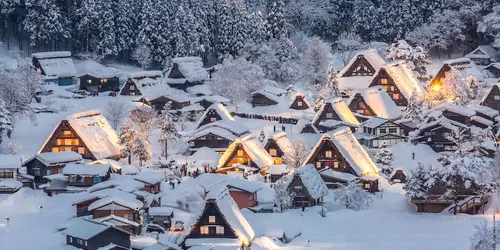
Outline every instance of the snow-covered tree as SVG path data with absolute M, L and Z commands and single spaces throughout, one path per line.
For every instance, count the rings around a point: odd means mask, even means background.
M 313 37 L 309 42 L 309 44 L 302 58 L 302 63 L 304 70 L 303 69 L 305 80 L 308 84 L 314 86 L 319 86 L 326 83 L 327 72 L 329 65 L 328 50 L 326 45 L 321 39 L 317 37 Z
M 164 147 L 163 157 L 167 157 L 168 155 L 168 142 L 171 141 L 175 141 L 179 136 L 174 119 L 175 121 L 175 114 L 173 110 L 171 108 L 171 104 L 170 102 L 165 105 L 165 106 L 160 117 L 160 125 L 161 133 L 159 139 L 159 141 L 163 143 Z
M 269 81 L 264 81 L 264 73 L 260 67 L 242 57 L 237 59 L 228 58 L 224 60 L 223 64 L 216 66 L 216 70 L 211 80 L 210 86 L 214 91 L 227 98 L 237 106 L 242 100 L 246 100 L 250 95 L 251 92 L 255 91 L 264 86 L 264 84 L 271 82 Z
M 36 96 L 37 92 L 44 90 L 44 82 L 41 74 L 37 73 L 31 61 L 27 58 L 21 58 L 16 61 L 18 66 L 13 73 L 13 78 L 20 91 L 25 91 L 30 100 Z
M 309 152 L 304 144 L 303 140 L 300 138 L 296 138 L 292 143 L 291 149 L 287 152 L 285 154 L 283 157 L 283 161 L 288 167 L 293 168 L 297 168 L 303 165 L 303 163 L 305 160 Z
M 403 188 L 406 192 L 406 196 L 412 199 L 426 199 L 429 194 L 429 188 L 436 184 L 438 180 L 437 174 L 433 174 L 436 172 L 429 166 L 426 166 L 419 162 L 417 168 L 413 170 L 412 169 L 407 177 L 406 182 Z
M 374 158 L 375 163 L 382 169 L 382 173 L 386 174 L 388 176 L 392 173 L 393 169 L 392 166 L 393 156 L 392 152 L 388 147 L 388 145 L 384 142 L 378 149 Z
M 68 38 L 70 35 L 68 31 L 68 26 L 67 21 L 62 14 L 55 0 L 25 0 L 26 12 L 26 16 L 23 22 L 24 29 L 29 35 L 31 42 L 31 46 L 35 47 L 39 42 L 43 42 L 47 43 L 59 40 L 60 37 Z
M 128 113 L 128 109 L 126 103 L 122 101 L 113 100 L 115 101 L 110 101 L 106 106 L 104 111 L 104 115 L 109 122 L 112 128 L 116 130 L 117 130 L 126 118 Z
M 124 156 L 128 158 L 128 163 L 130 166 L 131 162 L 132 150 L 135 142 L 135 138 L 137 137 L 137 132 L 134 130 L 133 125 L 129 119 L 124 125 L 120 127 L 119 142 L 122 147 L 122 156 Z
M 386 59 L 389 61 L 401 60 L 405 61 L 408 65 L 414 72 L 419 80 L 424 81 L 430 80 L 428 75 L 425 67 L 431 63 L 427 58 L 427 54 L 425 50 L 421 47 L 413 47 L 404 40 L 400 40 L 390 45 Z
M 258 138 L 258 139 L 262 144 L 264 142 L 265 138 L 265 134 L 263 129 L 262 129 Z
M 2 143 L 3 139 L 3 132 L 6 131 L 8 135 L 13 130 L 12 117 L 10 113 L 7 109 L 5 105 L 5 103 L 1 98 L 0 101 L 0 144 Z
M 143 44 L 142 44 L 137 47 L 134 50 L 132 54 L 132 58 L 138 62 L 141 65 L 142 69 L 147 70 L 151 68 L 153 57 L 152 59 L 152 54 L 151 50 L 147 45 Z
M 491 38 L 493 40 L 493 44 L 492 45 L 498 48 L 500 48 L 500 5 L 497 5 L 492 8 L 493 12 L 490 13 L 482 18 L 482 20 L 478 23 L 477 30 L 478 32 L 482 33 L 486 36 Z
M 410 119 L 418 124 L 419 123 L 423 120 L 424 116 L 423 111 L 423 101 L 419 100 L 419 96 L 417 92 L 418 91 L 413 91 L 413 92 L 408 101 L 408 104 L 403 114 L 403 119 Z
M 354 182 L 349 182 L 348 184 L 342 185 L 336 189 L 332 192 L 333 198 L 337 203 L 341 205 L 346 207 L 346 209 L 351 209 L 357 211 L 368 207 L 373 201 L 372 197 L 370 193 L 363 189 L 362 184 Z
M 115 3 L 122 2 L 120 1 L 100 1 L 98 5 L 97 11 L 99 16 L 97 23 L 97 37 L 98 37 L 95 49 L 95 53 L 103 57 L 108 56 L 116 56 L 118 53 L 118 48 L 116 44 L 117 36 L 115 22 L 115 11 L 116 7 Z
M 146 106 L 143 106 L 131 111 L 130 116 L 130 120 L 138 134 L 148 139 L 153 130 L 157 129 L 159 125 L 159 120 L 158 120 L 156 111 Z
M 267 19 L 266 26 L 268 39 L 281 39 L 286 36 L 285 23 L 286 23 L 284 13 L 285 4 L 283 0 L 267 0 L 266 10 L 267 14 Z
M 151 150 L 151 145 L 147 138 L 142 137 L 144 136 L 140 136 L 135 138 L 134 143 L 131 150 L 131 153 L 136 156 L 139 160 L 139 166 L 142 167 L 144 162 L 145 162 L 151 159 L 152 155 Z
M 281 178 L 274 184 L 275 198 L 275 202 L 280 212 L 281 212 L 292 207 L 295 194 L 288 186 L 288 183 L 286 179 L 291 177 L 286 176 L 282 178 Z
M 446 139 L 454 143 L 455 149 L 453 153 L 456 157 L 463 157 L 467 156 L 474 157 L 479 157 L 484 155 L 483 149 L 483 145 L 488 141 L 492 140 L 493 136 L 492 132 L 490 128 L 479 130 L 474 130 L 472 131 L 468 128 L 457 128 L 449 133 L 445 133 L 444 136 Z
M 338 39 L 332 46 L 333 46 L 333 50 L 341 59 L 344 65 L 346 65 L 359 48 L 362 46 L 361 38 L 356 33 L 352 32 L 345 32 L 340 35 Z
M 326 84 L 322 86 L 319 90 L 319 92 L 315 101 L 315 108 L 319 108 L 325 101 L 326 100 L 333 97 L 340 96 L 339 83 L 337 78 L 336 73 L 332 65 L 333 64 L 330 64 L 327 71 L 326 76 Z
M 475 229 L 473 234 L 470 238 L 471 241 L 470 250 L 488 250 L 495 249 L 495 245 L 499 242 L 500 238 L 498 234 L 494 236 L 493 227 L 488 225 L 489 224 L 488 220 L 484 219 L 479 224 L 474 226 Z M 493 224 L 496 228 L 498 231 L 498 225 Z

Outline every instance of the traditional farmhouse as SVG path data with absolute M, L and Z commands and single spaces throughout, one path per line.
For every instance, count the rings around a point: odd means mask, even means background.
M 14 155 L 0 155 L 0 193 L 11 193 L 15 192 L 22 187 L 23 187 L 23 183 L 18 180 L 20 176 L 19 174 L 19 170 L 21 167 L 21 157 Z
M 113 159 L 119 159 L 121 154 L 118 136 L 109 124 L 105 117 L 98 110 L 83 112 L 71 116 L 66 119 L 61 121 L 47 139 L 38 153 L 50 152 L 71 151 L 77 152 L 85 159 L 89 159 L 93 160 L 110 158 Z
M 488 65 L 491 63 L 496 62 L 498 61 L 499 53 L 490 45 L 480 45 L 470 53 L 466 55 L 465 54 L 465 58 L 468 58 L 478 65 Z
M 148 172 L 145 172 L 134 175 L 133 178 L 135 180 L 144 183 L 144 187 L 139 190 L 144 191 L 145 191 L 151 194 L 156 194 L 160 192 L 161 190 L 161 183 L 165 178 L 164 176 L 153 173 Z
M 491 108 L 495 110 L 500 111 L 500 84 L 496 84 L 491 87 L 488 90 L 485 95 L 481 100 L 480 105 L 482 105 Z
M 291 104 L 289 108 L 291 109 L 298 110 L 304 110 L 309 109 L 310 105 L 306 102 L 305 97 L 303 94 L 299 93 L 293 93 L 291 97 Z
M 395 183 L 405 183 L 407 177 L 403 170 L 400 168 L 398 168 L 394 170 L 389 177 L 389 179 L 390 183 L 394 184 Z
M 142 71 L 138 72 L 130 73 L 127 80 L 120 90 L 120 95 L 132 96 L 136 96 L 143 95 L 141 89 L 146 87 L 150 87 L 157 84 L 159 79 L 163 77 L 163 73 L 160 71 Z
M 378 191 L 378 170 L 368 154 L 351 132 L 346 126 L 335 130 L 331 134 L 324 134 L 306 158 L 303 164 L 313 164 L 318 170 L 327 169 L 331 169 L 335 172 L 350 174 L 364 184 L 364 188 L 372 192 Z M 325 178 L 325 181 L 329 182 L 330 181 Z
M 62 169 L 68 164 L 73 163 L 81 163 L 83 159 L 81 155 L 75 152 L 71 151 L 62 151 L 60 152 L 50 152 L 40 153 L 33 156 L 28 159 L 22 163 L 22 166 L 26 168 L 27 175 L 32 176 L 34 183 L 37 187 L 41 184 L 46 183 L 46 179 L 42 177 L 62 173 Z
M 173 208 L 169 207 L 153 207 L 149 208 L 148 213 L 151 218 L 152 223 L 162 226 L 165 229 L 169 229 L 172 225 L 172 219 L 174 216 Z
M 382 86 L 392 99 L 398 106 L 407 106 L 408 101 L 413 93 L 415 92 L 419 95 L 425 93 L 425 89 L 420 82 L 413 73 L 406 63 L 400 61 L 396 61 L 384 65 L 378 70 L 371 83 L 370 82 L 370 87 L 377 86 Z
M 179 57 L 172 59 L 173 66 L 170 70 L 166 75 L 167 77 L 166 82 L 170 87 L 184 90 L 195 85 L 199 85 L 204 83 L 204 81 L 208 80 L 209 76 L 207 69 L 203 68 L 203 63 L 201 58 L 197 57 Z
M 217 168 L 217 172 L 221 173 L 234 172 L 232 171 L 238 172 L 242 170 L 245 170 L 253 172 L 260 172 L 264 174 L 267 169 L 274 163 L 273 159 L 265 150 L 261 145 L 259 141 L 248 136 L 238 139 L 236 139 L 228 148 L 221 157 Z
M 280 133 L 276 133 L 269 136 L 264 148 L 274 160 L 274 164 L 282 164 L 284 155 L 289 152 L 291 151 L 292 145 L 285 132 L 278 132 Z
M 232 142 L 238 138 L 234 133 L 226 129 L 217 127 L 208 127 L 204 129 L 199 129 L 194 132 L 188 139 L 188 143 L 190 144 L 190 149 L 189 147 L 190 152 L 196 152 L 201 148 L 206 147 L 210 148 L 219 153 L 223 153 Z
M 374 75 L 379 68 L 386 63 L 385 61 L 378 53 L 374 48 L 369 50 L 360 52 L 353 56 L 343 69 L 339 72 L 337 76 L 339 81 L 339 85 L 340 89 L 347 90 L 360 89 L 367 88 L 370 84 Z
M 199 104 L 206 110 L 211 106 L 218 103 L 222 103 L 225 107 L 233 105 L 232 104 L 227 98 L 217 95 L 210 95 L 206 96 L 203 96 L 198 98 L 194 100 L 194 103 L 198 103 Z
M 180 110 L 190 105 L 191 103 L 191 98 L 187 96 L 179 95 L 163 95 L 158 97 L 151 100 L 150 101 L 150 102 L 152 106 L 156 111 L 160 112 L 164 109 L 166 104 L 170 102 L 170 108 L 173 110 Z
M 75 67 L 71 58 L 71 52 L 67 51 L 58 51 L 54 52 L 48 52 L 32 53 L 32 62 L 37 72 L 44 76 L 44 81 L 50 83 L 56 83 L 61 86 L 65 86 L 75 84 L 74 79 L 77 74 Z
M 131 244 L 130 239 L 130 234 L 124 230 L 111 226 L 110 225 L 84 219 L 79 221 L 62 231 L 62 234 L 66 236 L 66 244 L 75 248 L 80 249 L 89 250 L 104 249 L 104 247 L 112 245 L 117 246 L 112 249 L 130 249 Z
M 281 97 L 285 94 L 286 91 L 282 89 L 271 86 L 265 86 L 265 87 L 261 89 L 251 93 L 251 103 L 253 107 L 264 106 L 276 105 L 277 104 L 281 101 Z
M 295 193 L 293 201 L 293 206 L 296 208 L 303 207 L 301 206 L 309 207 L 323 204 L 323 197 L 329 194 L 328 188 L 318 172 L 312 164 L 308 164 L 301 167 L 294 169 L 288 176 L 284 177 L 286 180 L 289 192 Z
M 88 206 L 88 211 L 92 213 L 94 221 L 95 219 L 104 218 L 100 220 L 106 221 L 124 229 L 132 233 L 136 233 L 139 225 L 135 223 L 140 223 L 139 210 L 143 208 L 143 202 L 133 198 L 127 198 L 123 196 L 112 196 L 97 200 Z M 117 217 L 123 218 L 118 220 Z
M 391 120 L 396 120 L 402 116 L 401 110 L 382 87 L 376 86 L 361 90 L 355 94 L 349 99 L 347 104 L 350 110 L 354 113 L 358 120 L 363 121 L 367 120 L 371 117 L 378 117 Z
M 108 67 L 104 66 L 97 62 L 89 60 L 87 60 L 77 65 L 78 66 L 79 90 L 85 90 L 91 92 L 119 91 L 119 77 L 121 76 L 121 72 L 117 69 L 113 67 Z
M 479 81 L 484 80 L 484 75 L 478 67 L 468 58 L 460 58 L 444 61 L 442 66 L 437 73 L 431 80 L 428 88 L 433 88 L 438 89 L 442 87 L 445 79 L 452 68 L 460 72 L 465 77 L 472 76 Z
M 323 132 L 330 131 L 341 126 L 350 126 L 353 130 L 358 127 L 359 123 L 357 119 L 343 100 L 341 97 L 337 97 L 330 100 L 325 101 L 325 102 L 318 111 L 312 121 L 312 123 L 318 130 Z
M 488 73 L 490 77 L 496 78 L 500 78 L 500 62 L 496 63 L 494 63 L 490 64 L 483 69 Z
M 377 148 L 384 144 L 389 145 L 394 145 L 401 142 L 404 142 L 406 139 L 404 128 L 400 125 L 392 121 L 382 118 L 374 117 L 360 124 L 360 131 L 355 134 L 360 143 L 368 147 Z
M 123 197 L 126 199 L 135 199 L 136 195 L 117 189 L 113 188 L 106 188 L 86 194 L 80 199 L 74 201 L 72 205 L 76 207 L 76 217 L 91 215 L 93 214 L 92 211 L 89 211 L 88 208 L 91 204 L 100 199 L 108 197 Z
M 195 221 L 187 227 L 185 232 L 179 238 L 177 243 L 185 248 L 196 247 L 194 246 L 215 248 L 220 247 L 239 249 L 248 247 L 254 239 L 254 231 L 233 200 L 226 189 L 218 192 L 215 190 L 208 193 L 205 203 L 205 205 L 196 217 Z
M 90 164 L 86 165 L 82 164 L 67 164 L 64 168 L 62 172 L 63 175 L 67 176 L 69 186 L 81 186 L 88 187 L 107 180 L 109 179 L 113 169 L 110 164 Z
M 196 129 L 198 129 L 202 126 L 212 122 L 221 121 L 231 124 L 236 123 L 234 118 L 222 103 L 216 103 L 218 104 L 213 104 L 209 107 L 207 108 L 205 112 L 198 121 L 195 126 Z

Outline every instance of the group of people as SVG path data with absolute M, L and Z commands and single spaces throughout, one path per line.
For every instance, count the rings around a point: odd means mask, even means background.
M 298 119 L 294 118 L 286 118 L 278 116 L 264 115 L 256 114 L 236 113 L 234 114 L 242 118 L 253 119 L 257 119 L 271 121 L 277 121 L 278 123 L 287 124 L 296 124 L 298 121 Z
M 182 176 L 186 176 L 191 178 L 195 178 L 199 176 L 200 174 L 205 173 L 215 173 L 216 169 L 213 168 L 206 165 L 203 168 L 203 172 L 198 168 L 195 170 L 194 171 L 188 170 L 187 165 L 183 165 L 180 170 Z

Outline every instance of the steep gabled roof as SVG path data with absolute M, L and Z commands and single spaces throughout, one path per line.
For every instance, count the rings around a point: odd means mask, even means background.
M 377 50 L 373 49 L 369 49 L 369 50 L 362 51 L 355 54 L 345 66 L 338 74 L 338 78 L 344 77 L 343 76 L 347 70 L 351 68 L 354 63 L 357 59 L 359 55 L 363 55 L 366 60 L 370 63 L 372 67 L 376 70 L 386 63 L 386 61 L 378 54 Z
M 288 137 L 287 136 L 286 132 L 280 132 L 270 135 L 269 139 L 273 139 L 284 154 L 285 153 L 290 152 L 292 149 L 292 145 Z
M 100 199 L 96 201 L 89 205 L 88 210 L 91 211 L 113 203 L 123 207 L 129 208 L 130 210 L 134 210 L 142 208 L 144 204 L 140 201 L 136 199 L 127 198 L 124 196 L 110 196 L 112 197 L 108 197 Z
M 58 51 L 54 52 L 44 52 L 36 53 L 32 54 L 32 57 L 37 58 L 46 76 L 53 77 L 73 77 L 77 75 L 76 69 L 71 58 L 71 52 L 65 51 Z
M 380 85 L 360 90 L 359 92 L 368 106 L 375 112 L 376 116 L 387 119 L 392 119 L 390 120 L 396 119 L 402 116 L 401 110 L 387 93 Z M 356 95 L 354 94 L 349 100 L 347 105 L 350 105 Z
M 416 91 L 418 95 L 425 93 L 425 90 L 423 86 L 413 73 L 411 69 L 409 68 L 407 64 L 401 61 L 396 61 L 383 65 L 379 70 L 385 70 L 393 80 L 398 89 L 399 89 L 406 99 L 410 99 L 413 92 Z
M 261 169 L 268 167 L 274 162 L 272 157 L 268 153 L 262 146 L 260 142 L 249 136 L 247 136 L 240 139 L 236 139 L 227 149 L 224 153 L 219 160 L 218 168 L 222 168 L 230 159 L 234 155 L 235 151 L 238 147 L 239 144 L 248 155 L 251 160 Z
M 479 45 L 478 47 L 468 54 L 464 56 L 467 58 L 478 58 L 493 59 L 497 57 L 498 56 L 498 52 L 490 45 Z
M 166 78 L 166 82 L 170 84 L 183 84 L 186 80 L 190 82 L 194 82 L 203 81 L 208 79 L 208 73 L 207 69 L 203 68 L 203 63 L 201 57 L 179 57 L 177 58 L 173 58 L 172 61 L 175 64 L 177 64 L 179 70 L 184 77 L 179 79 L 173 78 Z M 167 74 L 169 77 L 172 69 L 171 70 Z
M 333 109 L 344 123 L 355 125 L 359 125 L 359 122 L 352 112 L 346 104 L 341 97 L 335 97 L 325 102 L 318 111 L 313 119 L 312 124 L 316 124 L 321 117 L 321 114 L 324 112 L 325 106 L 330 103 Z
M 311 164 L 308 164 L 298 168 L 295 168 L 291 174 L 298 176 L 302 181 L 302 182 L 313 199 L 318 199 L 325 196 L 329 194 L 328 188 L 323 180 L 320 175 L 317 169 Z
M 447 60 L 443 62 L 443 66 L 447 65 L 452 68 L 456 69 L 462 73 L 464 77 L 470 76 L 474 76 L 477 80 L 481 80 L 485 77 L 483 73 L 474 63 L 470 58 L 457 58 L 459 59 L 455 59 Z
M 92 238 L 110 228 L 117 230 L 130 235 L 130 233 L 118 228 L 108 225 L 93 221 L 83 219 L 75 223 L 61 232 L 64 234 L 77 238 L 79 238 L 84 240 L 88 240 Z
M 152 70 L 154 71 L 141 71 L 130 73 L 129 74 L 129 78 L 137 79 L 138 78 L 150 78 L 163 77 L 163 73 L 160 71 Z
M 495 88 L 497 88 L 497 90 L 500 90 L 500 84 L 495 84 L 488 88 L 488 89 L 485 93 L 483 97 L 481 99 L 479 103 L 481 104 L 485 103 L 484 102 L 488 97 L 491 93 L 491 91 Z
M 200 128 L 201 124 L 207 116 L 209 112 L 214 111 L 216 112 L 218 116 L 220 116 L 222 120 L 221 121 L 228 123 L 235 123 L 235 119 L 233 117 L 230 113 L 222 103 L 215 103 L 208 107 L 207 109 L 197 122 L 195 126 L 195 128 Z

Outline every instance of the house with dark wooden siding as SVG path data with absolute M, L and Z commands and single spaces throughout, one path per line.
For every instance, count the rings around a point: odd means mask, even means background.
M 406 137 L 405 135 L 404 128 L 400 125 L 392 121 L 376 117 L 374 117 L 360 124 L 360 130 L 356 133 L 356 137 L 362 145 L 373 148 L 377 148 L 384 144 L 389 145 L 394 145 L 406 141 Z
M 282 89 L 270 86 L 265 86 L 265 87 L 261 89 L 251 93 L 251 103 L 253 107 L 266 106 L 276 105 L 277 104 L 284 100 L 282 98 L 286 91 Z
M 48 181 L 42 177 L 50 175 L 62 173 L 63 168 L 68 164 L 73 163 L 81 163 L 83 159 L 81 155 L 75 152 L 71 151 L 64 151 L 60 152 L 49 152 L 37 154 L 29 158 L 22 163 L 22 166 L 26 168 L 26 174 L 33 177 L 33 181 L 37 188 L 40 184 L 44 184 Z
M 130 198 L 125 196 L 111 196 L 109 197 L 102 198 L 95 201 L 86 208 L 91 213 L 94 220 L 99 220 L 106 221 L 118 227 L 122 226 L 121 227 L 126 230 L 132 233 L 138 233 L 140 218 L 140 210 L 144 207 L 144 203 L 134 198 Z
M 402 116 L 401 110 L 382 87 L 377 86 L 364 89 L 360 90 L 356 93 L 348 100 L 347 104 L 350 110 L 354 113 L 358 120 L 362 121 L 366 121 L 372 117 L 378 117 L 392 120 L 396 120 Z
M 72 151 L 80 154 L 85 159 L 95 160 L 108 158 L 113 159 L 119 159 L 121 156 L 121 148 L 118 136 L 109 124 L 105 117 L 98 110 L 94 110 L 73 115 L 61 121 L 48 138 L 38 153 L 53 152 Z
M 413 92 L 417 92 L 417 96 L 425 93 L 425 89 L 420 82 L 413 73 L 406 63 L 400 61 L 396 61 L 384 65 L 378 70 L 371 83 L 370 82 L 370 87 L 377 86 L 382 86 L 387 93 L 396 104 L 398 106 L 407 106 L 409 100 Z
M 132 96 L 136 96 L 143 95 L 141 89 L 152 86 L 157 84 L 159 79 L 163 77 L 163 73 L 160 71 L 142 71 L 138 72 L 130 73 L 128 78 L 125 83 L 120 90 L 120 95 Z
M 66 86 L 75 84 L 75 78 L 77 74 L 75 67 L 71 58 L 71 52 L 67 51 L 55 51 L 53 52 L 41 52 L 32 54 L 32 62 L 34 67 L 37 72 L 43 75 L 43 80 L 48 83 L 55 83 L 61 86 Z
M 304 164 L 311 164 L 316 167 L 320 171 L 326 169 L 331 169 L 335 172 L 338 172 L 348 174 L 361 181 L 366 189 L 373 192 L 378 191 L 376 187 L 378 186 L 378 169 L 365 150 L 347 127 L 343 127 L 335 130 L 329 134 L 324 134 L 317 143 L 306 158 Z
M 444 61 L 443 64 L 436 75 L 432 78 L 428 86 L 429 89 L 443 86 L 444 81 L 446 77 L 452 68 L 460 72 L 466 78 L 472 76 L 479 81 L 484 80 L 484 74 L 477 67 L 469 58 L 460 58 Z
M 199 129 L 191 135 L 188 139 L 188 143 L 191 145 L 189 151 L 194 152 L 203 147 L 207 147 L 212 149 L 219 153 L 223 153 L 232 142 L 238 137 L 232 132 L 226 129 L 217 127 L 206 127 L 208 128 Z
M 206 110 L 211 106 L 214 104 L 221 103 L 226 107 L 232 105 L 230 101 L 226 98 L 218 95 L 210 95 L 206 96 L 203 96 L 196 99 L 195 99 L 194 103 L 198 103 L 199 104 Z
M 154 109 L 159 112 L 163 111 L 164 108 L 166 104 L 170 102 L 171 107 L 169 107 L 173 110 L 180 110 L 190 105 L 191 103 L 191 98 L 187 97 L 188 96 L 172 95 L 163 95 L 165 96 L 160 96 L 149 101 Z
M 342 98 L 338 97 L 326 101 L 325 102 L 318 111 L 312 121 L 312 123 L 319 131 L 326 132 L 342 126 L 349 126 L 354 130 L 359 126 L 359 122 Z
M 304 110 L 309 109 L 310 105 L 306 102 L 305 97 L 304 95 L 299 93 L 294 93 L 296 94 L 292 95 L 292 102 L 290 106 L 290 109 L 299 110 Z
M 119 70 L 113 67 L 106 67 L 95 61 L 88 60 L 82 62 L 78 64 L 79 89 L 84 90 L 92 92 L 119 91 L 120 85 L 119 78 L 122 74 Z
M 258 140 L 254 139 L 249 136 L 247 136 L 240 139 L 236 139 L 228 148 L 221 157 L 218 164 L 217 169 L 217 173 L 225 173 L 229 172 L 240 171 L 238 167 L 244 166 L 253 170 L 253 172 L 259 172 L 265 175 L 265 172 L 274 162 L 272 157 L 267 153 Z
M 319 173 L 312 164 L 308 164 L 298 168 L 296 168 L 289 174 L 284 177 L 286 184 L 288 188 L 288 192 L 295 194 L 293 201 L 293 205 L 295 208 L 299 208 L 303 206 L 309 207 L 323 204 L 323 197 L 329 194 L 328 188 Z
M 283 156 L 284 157 L 286 153 L 291 151 L 292 145 L 285 132 L 278 132 L 280 133 L 276 133 L 269 136 L 266 143 L 264 144 L 264 148 L 274 160 L 274 164 L 282 164 L 283 160 Z
M 433 150 L 437 152 L 448 151 L 454 151 L 456 146 L 455 143 L 446 138 L 445 134 L 452 133 L 454 130 L 461 129 L 468 132 L 470 128 L 462 123 L 452 120 L 442 116 L 438 116 L 436 117 L 430 117 L 422 124 L 419 127 L 414 133 L 416 133 L 415 141 L 421 143 L 429 145 Z
M 497 62 L 499 58 L 499 54 L 497 50 L 490 45 L 479 45 L 478 47 L 468 54 L 464 56 L 466 57 L 464 58 L 468 58 L 478 65 L 489 65 L 490 63 Z
M 95 250 L 112 244 L 116 245 L 116 249 L 130 249 L 131 245 L 130 238 L 130 233 L 118 228 L 94 221 L 84 219 L 79 221 L 60 232 L 67 237 L 65 244 L 79 249 L 90 250 Z
M 185 248 L 206 246 L 215 247 L 219 246 L 240 248 L 241 247 L 248 247 L 254 239 L 254 231 L 228 192 L 227 187 L 220 191 L 214 190 L 209 192 L 205 201 L 205 205 L 199 213 L 192 224 L 187 226 L 184 234 L 179 238 L 178 243 Z
M 495 110 L 500 111 L 500 84 L 496 84 L 489 88 L 489 89 L 481 101 L 480 104 L 481 105 L 491 108 Z
M 195 127 L 197 129 L 207 124 L 219 121 L 223 121 L 227 123 L 236 123 L 233 117 L 230 113 L 222 103 L 216 103 L 207 108 L 203 115 L 200 118 L 196 124 Z
M 201 58 L 197 57 L 179 57 L 171 59 L 173 64 L 171 69 L 166 75 L 166 82 L 170 87 L 185 90 L 190 87 L 203 84 L 207 80 L 209 79 L 209 74 L 207 69 L 203 68 L 203 63 Z
M 500 78 L 500 63 L 492 63 L 483 69 L 489 73 L 491 77 L 498 78 Z
M 346 65 L 337 75 L 339 81 L 339 85 L 340 89 L 345 90 L 358 89 L 367 88 L 376 72 L 382 65 L 386 63 L 384 59 L 380 56 L 376 50 L 370 49 L 371 50 L 362 51 L 354 55 Z

